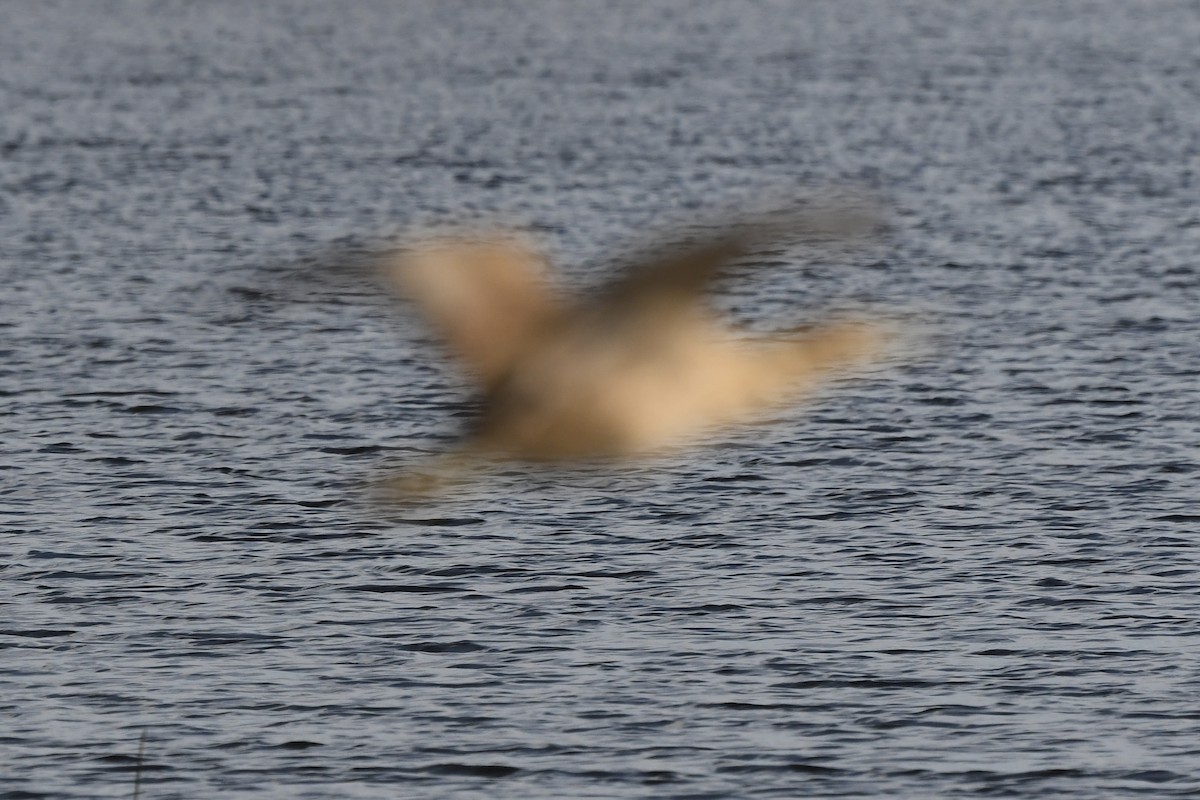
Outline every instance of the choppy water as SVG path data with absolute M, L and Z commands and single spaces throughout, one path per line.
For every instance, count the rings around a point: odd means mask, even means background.
M 0 5 L 0 377 L 0 717 L 0 798 L 132 797 L 142 733 L 141 798 L 240 797 L 1182 797 L 1200 794 L 1200 415 L 1196 403 L 1200 358 L 1200 8 L 1194 3 L 839 2 L 567 3 L 29 3 Z M 642 241 L 646 224 L 704 216 L 763 188 L 869 186 L 890 200 L 897 226 L 886 243 L 819 263 L 780 266 L 734 287 L 734 313 L 764 323 L 795 323 L 830 302 L 868 302 L 917 310 L 929 323 L 935 356 L 833 391 L 819 405 L 710 447 L 629 470 L 508 468 L 428 507 L 376 510 L 358 500 L 365 476 L 443 447 L 465 407 L 463 385 L 433 358 L 425 333 L 351 267 L 386 233 L 424 222 L 488 213 L 541 229 L 577 284 L 599 279 L 616 243 Z

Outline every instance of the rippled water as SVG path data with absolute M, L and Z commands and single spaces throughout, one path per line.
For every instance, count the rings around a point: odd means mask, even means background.
M 1200 575 L 1197 571 L 1200 305 L 1200 11 L 1195 3 L 837 2 L 533 3 L 6 3 L 0 7 L 0 350 L 0 553 L 0 798 L 119 797 L 209 797 L 1182 797 L 1200 794 Z M 832 302 L 904 308 L 927 321 L 932 355 L 832 391 L 818 404 L 712 446 L 627 470 L 506 468 L 425 507 L 380 509 L 361 501 L 363 480 L 445 446 L 468 407 L 464 385 L 435 358 L 426 333 L 357 268 L 384 236 L 406 226 L 488 214 L 540 229 L 577 286 L 602 279 L 608 258 L 657 223 L 696 219 L 762 193 L 868 186 L 890 201 L 896 228 L 878 247 L 760 271 L 732 287 L 732 312 L 759 325 L 795 324 Z

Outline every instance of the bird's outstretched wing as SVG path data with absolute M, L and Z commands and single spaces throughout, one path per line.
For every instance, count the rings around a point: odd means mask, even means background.
M 545 260 L 528 244 L 516 236 L 497 234 L 481 236 L 437 239 L 412 246 L 390 262 L 387 268 L 393 281 L 416 305 L 485 389 L 493 385 L 532 344 L 561 324 L 566 312 L 555 291 L 547 282 Z
M 697 302 L 706 288 L 735 261 L 750 254 L 755 248 L 773 240 L 813 240 L 855 237 L 870 232 L 880 224 L 880 216 L 863 204 L 839 206 L 817 206 L 807 204 L 782 210 L 770 215 L 715 227 L 691 243 L 664 248 L 627 270 L 599 299 L 601 307 L 626 317 L 639 314 L 658 315 L 667 310 L 685 308 Z

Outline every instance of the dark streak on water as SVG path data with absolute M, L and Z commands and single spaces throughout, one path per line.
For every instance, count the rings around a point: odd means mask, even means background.
M 782 3 L 47 3 L 18 0 L 0 5 L 0 482 L 0 799 L 130 797 L 144 730 L 143 798 L 213 797 L 1193 797 L 1200 793 L 1200 403 L 1200 186 L 1200 10 L 1195 3 L 836 2 Z M 892 200 L 897 226 L 887 244 L 820 262 L 775 266 L 731 287 L 730 308 L 748 320 L 793 323 L 833 299 L 904 305 L 929 318 L 936 356 L 831 393 L 826 402 L 705 450 L 626 471 L 505 468 L 433 507 L 372 513 L 355 494 L 372 469 L 441 448 L 470 407 L 458 382 L 432 359 L 427 336 L 365 281 L 362 256 L 389 230 L 455 214 L 501 214 L 543 231 L 578 285 L 600 276 L 606 252 L 656 221 L 700 218 L 744 197 L 797 185 L 868 185 Z

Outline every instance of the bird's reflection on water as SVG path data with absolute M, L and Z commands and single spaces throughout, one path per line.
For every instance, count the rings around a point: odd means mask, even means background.
M 612 283 L 586 296 L 567 297 L 553 286 L 547 262 L 527 239 L 508 233 L 459 234 L 411 242 L 385 265 L 390 280 L 420 309 L 476 383 L 482 398 L 481 411 L 457 449 L 387 482 L 387 493 L 396 500 L 426 495 L 458 479 L 477 464 L 502 458 L 546 462 L 632 459 L 696 442 L 715 429 L 753 421 L 765 411 L 802 398 L 823 382 L 847 374 L 884 353 L 894 338 L 894 326 L 868 318 L 836 319 L 766 335 L 741 333 L 706 303 L 706 289 L 732 264 L 772 240 L 813 240 L 866 235 L 877 223 L 876 217 L 859 209 L 807 207 L 720 227 L 704 241 L 661 252 L 624 272 Z

